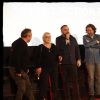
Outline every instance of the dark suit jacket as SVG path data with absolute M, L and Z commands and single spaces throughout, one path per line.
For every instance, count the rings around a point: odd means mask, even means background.
M 20 73 L 22 71 L 26 71 L 29 64 L 29 60 L 28 47 L 26 42 L 21 38 L 18 39 L 12 43 L 11 52 L 11 57 L 10 62 L 11 66 L 15 67 L 17 73 Z
M 78 45 L 76 40 L 71 34 L 70 39 L 70 44 L 68 47 L 66 44 L 66 38 L 62 35 L 56 38 L 56 44 L 59 54 L 59 55 L 63 57 L 62 62 L 62 64 L 76 64 L 76 62 L 79 58 L 80 60 L 80 53 Z

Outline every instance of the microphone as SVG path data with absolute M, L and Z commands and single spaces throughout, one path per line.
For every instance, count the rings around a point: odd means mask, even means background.
M 70 33 L 68 34 L 66 34 L 66 44 L 69 45 L 70 45 Z
M 69 45 L 70 45 L 70 40 L 68 39 L 66 39 L 66 44 Z
M 40 80 L 40 74 L 37 74 L 37 80 Z

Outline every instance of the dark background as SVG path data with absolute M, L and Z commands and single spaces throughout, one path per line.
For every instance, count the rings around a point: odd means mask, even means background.
M 12 47 L 3 47 L 3 66 L 5 67 L 6 66 L 10 66 L 9 62 L 10 58 L 10 48 Z M 37 46 L 28 46 L 28 49 L 30 57 L 30 64 L 33 65 L 34 65 L 34 61 L 35 61 L 34 57 Z M 84 46 L 83 45 L 79 45 L 80 52 L 81 56 L 82 64 L 84 62 L 85 52 Z

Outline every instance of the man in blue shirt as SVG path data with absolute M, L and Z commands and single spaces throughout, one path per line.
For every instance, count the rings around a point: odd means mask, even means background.
M 96 27 L 92 24 L 88 24 L 86 27 L 86 31 L 87 35 L 84 35 L 83 38 L 83 42 L 85 49 L 85 60 L 88 73 L 88 77 L 89 93 L 89 100 L 94 100 L 94 95 L 96 95 L 96 96 L 100 95 L 100 35 L 95 34 L 96 32 Z

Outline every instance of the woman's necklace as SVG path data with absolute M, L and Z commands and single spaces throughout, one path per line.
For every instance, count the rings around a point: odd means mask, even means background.
M 45 44 L 43 45 L 49 49 L 49 51 L 50 53 L 51 43 L 49 44 Z

